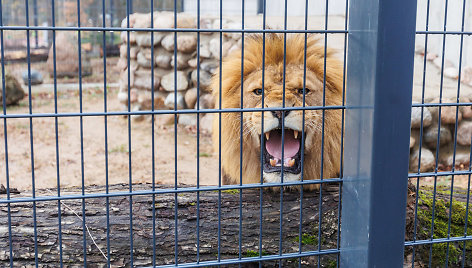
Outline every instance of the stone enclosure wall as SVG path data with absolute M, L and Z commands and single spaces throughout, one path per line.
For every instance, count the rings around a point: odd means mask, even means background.
M 411 121 L 410 152 L 410 172 L 418 172 L 419 145 L 421 140 L 422 144 L 421 153 L 421 164 L 420 168 L 421 172 L 433 171 L 437 160 L 439 170 L 450 169 L 453 165 L 460 169 L 464 169 L 468 168 L 470 157 L 470 149 L 472 133 L 472 106 L 460 106 L 458 110 L 456 106 L 443 106 L 441 109 L 441 124 L 438 129 L 439 107 L 424 107 L 423 112 L 423 125 L 422 136 L 420 140 L 421 128 L 421 120 L 422 108 L 416 107 L 412 109 Z M 460 99 L 460 102 L 470 103 L 471 99 L 465 97 Z M 456 100 L 442 100 L 442 103 L 456 103 Z M 429 102 L 432 103 L 439 103 L 439 98 Z M 456 113 L 457 115 L 457 135 L 456 132 Z M 456 142 L 456 151 L 454 155 L 454 145 Z M 436 150 L 438 150 L 438 159 L 436 159 Z M 439 136 L 439 149 L 438 146 L 438 134 Z
M 130 102 L 132 111 L 145 110 L 150 110 L 152 103 L 151 91 L 154 91 L 154 109 L 174 109 L 175 104 L 178 109 L 197 109 L 197 94 L 200 94 L 200 109 L 214 108 L 214 101 L 209 88 L 211 77 L 216 71 L 219 64 L 220 48 L 220 33 L 200 33 L 200 63 L 197 58 L 197 33 L 188 33 L 178 32 L 175 37 L 174 32 L 153 32 L 154 39 L 151 45 L 151 32 L 129 32 L 129 72 Z M 122 43 L 120 47 L 120 60 L 118 64 L 121 73 L 120 78 L 120 89 L 118 98 L 127 110 L 128 98 L 128 32 L 122 32 L 121 37 Z M 241 41 L 241 33 L 223 33 L 222 56 L 240 47 Z M 174 28 L 174 17 L 172 12 L 154 12 L 154 26 L 161 28 Z M 131 14 L 130 19 L 130 28 L 144 28 L 151 27 L 151 14 Z M 177 18 L 177 28 L 197 28 L 197 22 L 195 17 L 180 12 Z M 196 125 L 196 114 L 180 114 L 178 118 L 178 123 L 184 125 Z M 219 19 L 204 18 L 199 22 L 202 29 L 208 28 L 219 29 Z M 202 129 L 209 132 L 211 131 L 212 114 L 208 114 L 201 117 Z M 197 64 L 200 64 L 200 93 L 197 92 Z M 174 115 L 169 115 L 161 118 L 168 124 L 174 123 Z M 223 28 L 235 27 L 230 20 L 224 20 Z M 139 115 L 134 115 L 133 120 L 142 120 L 145 116 Z M 152 66 L 154 62 L 154 83 L 152 86 Z M 126 18 L 122 23 L 122 27 L 127 27 Z M 175 63 L 177 64 L 177 72 L 173 71 Z M 174 57 L 174 49 L 176 49 L 177 61 Z M 177 89 L 177 96 L 174 95 L 175 85 Z M 177 85 L 173 84 L 176 77 Z

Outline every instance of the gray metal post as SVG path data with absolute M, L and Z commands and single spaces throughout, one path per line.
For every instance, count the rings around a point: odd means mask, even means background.
M 341 229 L 341 267 L 403 267 L 407 183 L 409 152 L 410 118 L 412 89 L 416 11 L 416 0 L 381 1 L 375 0 L 351 0 L 349 14 L 349 43 L 348 47 L 346 128 Z

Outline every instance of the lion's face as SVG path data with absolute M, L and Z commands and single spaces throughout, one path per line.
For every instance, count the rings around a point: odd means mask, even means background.
M 313 133 L 321 130 L 321 112 L 317 110 L 305 110 L 304 114 L 302 110 L 291 110 L 286 112 L 278 111 L 265 112 L 262 119 L 262 112 L 252 112 L 243 116 L 244 133 L 250 135 L 254 146 L 260 149 L 262 143 L 262 164 L 265 182 L 280 182 L 282 167 L 284 171 L 284 181 L 296 181 L 301 179 L 302 161 L 302 154 L 311 151 L 304 149 L 312 147 Z M 323 102 L 323 84 L 312 71 L 307 70 L 304 90 L 304 73 L 303 66 L 297 65 L 288 65 L 285 69 L 285 105 L 284 101 L 284 85 L 283 68 L 272 66 L 265 67 L 263 86 L 262 70 L 252 72 L 243 82 L 243 104 L 245 108 L 261 108 L 263 104 L 265 108 L 302 107 L 305 100 L 305 106 L 321 106 Z M 261 91 L 264 86 L 264 92 Z
M 235 112 L 223 113 L 215 118 L 213 126 L 213 141 L 216 151 L 221 151 L 221 163 L 225 184 L 246 183 L 258 183 L 262 179 L 266 182 L 297 181 L 302 179 L 307 180 L 335 177 L 340 172 L 341 130 L 342 122 L 340 110 L 298 109 L 299 110 L 273 111 Z M 232 53 L 224 59 L 221 70 L 213 77 L 212 86 L 216 101 L 221 98 L 221 105 L 215 108 L 240 108 L 242 95 L 242 108 L 270 108 L 342 105 L 342 66 L 329 50 L 325 57 L 325 49 L 317 44 L 316 40 L 310 36 L 306 41 L 306 53 L 304 35 L 287 36 L 285 48 L 283 35 L 266 34 L 265 51 L 265 61 L 262 57 L 264 48 L 261 35 L 248 38 L 245 43 L 244 59 L 239 51 Z M 307 188 L 317 188 L 313 184 Z

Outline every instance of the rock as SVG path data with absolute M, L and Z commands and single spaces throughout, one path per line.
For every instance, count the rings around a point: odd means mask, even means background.
M 154 32 L 153 35 L 154 37 L 153 44 L 151 44 L 151 34 L 147 32 L 139 32 L 136 36 L 136 42 L 138 46 L 147 47 L 152 47 L 158 45 L 163 38 L 164 38 L 165 34 L 161 32 Z
M 197 122 L 197 115 L 195 114 L 180 114 L 179 118 L 178 119 L 178 123 L 179 125 L 190 126 L 195 126 Z
M 161 42 L 161 46 L 165 49 L 170 52 L 173 52 L 174 50 L 174 38 L 175 38 L 174 34 L 169 34 L 163 38 Z
M 165 12 L 161 12 L 155 13 L 154 18 L 154 27 L 159 28 L 174 28 L 175 24 L 174 23 L 174 14 L 173 12 L 163 11 Z M 196 21 L 195 17 L 190 14 L 183 13 L 179 13 L 177 17 L 177 28 L 196 28 Z
M 130 69 L 129 77 L 130 85 L 129 87 L 135 87 L 136 83 L 138 84 L 140 88 L 151 90 L 151 70 L 143 69 L 141 69 L 138 71 L 134 68 L 132 63 L 132 69 Z M 127 90 L 128 84 L 128 70 L 126 69 L 120 73 L 120 84 L 124 89 L 122 90 Z M 160 81 L 159 77 L 156 77 L 157 81 L 155 79 L 154 84 L 158 81 Z M 149 82 L 138 81 L 136 80 L 141 80 L 144 79 Z
M 428 61 L 432 61 L 436 59 L 438 56 L 437 54 L 433 53 L 427 53 L 426 58 Z
M 462 82 L 468 85 L 472 86 L 472 66 L 468 66 L 464 68 L 463 67 L 461 78 L 461 82 Z
M 120 91 L 117 96 L 118 99 L 120 103 L 127 105 L 128 100 L 128 96 L 127 92 L 121 91 Z
M 134 14 L 130 14 L 129 17 L 129 27 L 132 28 L 135 20 L 135 16 Z M 126 18 L 123 18 L 121 22 L 121 26 L 122 28 L 126 28 L 128 25 L 128 17 L 124 17 Z
M 414 147 L 412 146 L 414 146 L 416 141 L 414 140 L 416 139 L 410 136 L 410 149 Z
M 472 122 L 470 121 L 464 121 L 460 123 L 457 130 L 457 142 L 461 145 L 471 145 L 472 131 Z
M 213 38 L 209 43 L 209 48 L 212 54 L 212 57 L 216 59 L 220 59 L 220 42 L 219 38 Z M 222 50 L 222 57 L 225 57 L 227 54 L 232 44 L 231 42 L 224 42 L 221 44 Z
M 171 68 L 171 64 L 170 64 L 172 56 L 166 54 L 160 53 L 160 54 L 156 56 L 155 61 L 157 66 L 161 68 L 167 69 Z
M 118 61 L 117 65 L 116 66 L 119 71 L 121 71 L 126 70 L 127 66 L 127 62 L 126 58 L 120 58 Z
M 455 124 L 456 120 L 456 110 L 457 110 L 456 106 L 442 106 L 441 109 L 441 123 L 448 124 Z M 439 114 L 439 108 L 437 107 L 432 107 L 431 106 L 430 111 L 435 119 Z M 444 99 L 443 98 L 442 103 L 456 103 L 456 100 L 448 99 Z M 462 114 L 460 110 L 457 113 L 458 122 L 462 121 Z M 439 103 L 439 98 L 437 98 L 432 101 L 432 103 Z
M 238 51 L 237 50 L 241 51 L 241 47 L 239 46 L 237 45 L 239 44 L 235 44 L 233 45 L 229 48 L 227 53 L 225 54 L 229 54 L 228 55 L 234 51 Z
M 180 70 L 184 69 L 188 67 L 188 64 L 189 58 L 190 60 L 192 56 L 190 54 L 186 54 L 179 52 L 177 54 L 177 69 Z M 170 63 L 172 68 L 173 66 L 174 68 L 175 60 L 174 55 L 172 55 Z
M 134 87 L 151 91 L 152 90 L 158 90 L 160 85 L 160 78 L 161 77 L 157 76 L 157 72 L 155 69 L 154 76 L 154 84 L 152 87 L 152 74 L 151 70 L 140 70 L 135 72 L 134 77 L 134 83 L 131 85 Z
M 164 103 L 166 107 L 170 109 L 174 109 L 175 98 L 174 93 L 169 93 L 166 98 Z M 182 93 L 178 92 L 176 97 L 177 101 L 177 109 L 184 109 L 185 107 L 185 102 Z
M 175 91 L 175 83 L 174 85 L 175 73 L 171 72 L 166 75 L 163 76 L 161 80 L 161 86 L 167 91 L 171 92 Z M 188 81 L 186 73 L 182 71 L 177 71 L 177 91 L 181 91 L 187 89 L 188 87 Z
M 130 26 L 134 28 L 147 28 L 151 27 L 151 13 L 141 14 L 143 13 L 133 13 L 130 17 Z M 133 22 L 131 25 L 131 16 L 133 16 Z M 155 11 L 153 15 L 155 16 L 158 14 Z
M 456 106 L 443 106 L 441 109 L 441 122 L 445 124 L 455 124 L 456 120 L 456 113 L 457 115 L 457 119 L 459 123 L 462 119 L 462 113 L 460 112 L 460 108 L 458 111 Z
M 432 120 L 432 116 L 428 108 L 429 107 L 413 107 L 411 113 L 411 128 L 420 128 L 421 126 L 421 118 L 423 112 L 423 127 L 427 127 L 431 125 Z
M 213 95 L 211 94 L 204 94 L 200 96 L 199 103 L 199 109 L 213 109 L 215 105 L 215 101 Z M 197 105 L 195 105 L 195 109 L 197 109 Z
M 218 68 L 219 67 L 218 62 L 212 61 L 205 61 L 200 64 L 200 68 L 212 74 L 215 74 Z
M 464 119 L 468 119 L 472 118 L 472 106 L 460 106 L 459 108 L 462 114 L 462 116 Z M 470 103 L 470 99 L 467 97 L 461 97 L 460 100 L 461 103 Z
M 459 71 L 454 67 L 449 67 L 444 69 L 444 76 L 455 79 L 458 79 L 458 75 Z
M 31 85 L 35 85 L 42 84 L 43 82 L 43 78 L 42 74 L 39 71 L 32 69 L 30 71 L 30 76 L 28 76 L 28 70 L 24 70 L 22 73 L 22 79 L 24 84 L 27 85 L 29 84 L 29 80 L 31 83 Z M 30 77 L 30 80 L 29 79 Z
M 198 95 L 197 88 L 192 88 L 187 90 L 184 97 L 185 101 L 187 107 L 195 107 L 195 104 L 197 100 Z
M 450 144 L 447 149 L 441 149 L 440 154 L 439 158 L 441 163 L 442 164 L 448 167 L 466 165 L 468 166 L 470 158 L 470 147 L 462 146 L 458 146 L 456 147 L 456 151 L 454 154 L 454 148 L 453 144 Z
M 6 96 L 5 101 L 6 105 L 10 105 L 17 104 L 18 102 L 24 98 L 25 94 L 23 90 L 21 85 L 15 77 L 9 74 L 5 74 L 5 94 Z M 3 89 L 1 89 L 2 94 L 0 94 L 0 106 L 2 105 L 3 101 Z M 0 76 L 0 80 L 1 82 L 1 78 Z
M 426 148 L 423 147 L 421 150 L 420 168 L 420 172 L 426 172 L 431 171 L 434 169 L 435 163 L 435 158 L 432 152 Z M 415 172 L 419 171 L 418 170 L 419 148 L 415 148 L 410 157 L 410 171 Z
M 138 98 L 138 90 L 134 88 L 130 90 L 130 103 L 132 104 L 137 102 Z
M 200 57 L 203 58 L 209 58 L 211 57 L 211 53 L 208 46 L 210 45 L 207 43 L 205 44 L 200 44 Z
M 157 28 L 174 28 L 174 16 L 173 12 L 158 12 L 154 17 L 154 27 Z
M 197 38 L 196 35 L 190 34 L 185 34 L 183 35 L 178 35 L 177 38 L 177 50 L 184 53 L 190 53 L 196 51 L 197 42 Z
M 147 68 L 151 68 L 152 66 L 152 62 L 151 53 L 149 53 L 149 54 L 144 51 L 140 51 L 137 55 L 137 61 L 138 65 Z
M 155 118 L 155 123 L 158 125 L 170 125 L 174 124 L 176 116 L 173 114 L 163 114 L 161 115 L 157 115 Z M 177 118 L 178 120 L 178 116 L 177 114 Z
M 141 108 L 141 110 L 152 110 L 152 104 L 153 100 L 152 97 L 152 93 L 149 91 L 141 91 L 139 94 L 138 98 L 138 102 Z M 166 95 L 164 92 L 156 91 L 154 93 L 154 108 L 155 110 L 159 109 L 163 109 L 166 107 L 164 102 L 165 102 Z
M 203 91 L 209 91 L 209 88 L 211 84 L 211 74 L 201 69 L 200 70 L 199 81 L 200 89 Z M 191 79 L 194 86 L 197 86 L 198 84 L 197 77 L 198 71 L 196 68 L 191 74 Z
M 134 32 L 129 32 L 129 44 L 131 45 L 135 45 L 136 43 L 136 33 Z M 128 42 L 128 35 L 126 31 L 122 31 L 120 36 L 123 44 L 127 44 Z
M 437 125 L 433 125 L 426 130 L 424 134 L 424 141 L 429 148 L 435 149 L 437 144 L 438 132 L 438 127 Z M 452 138 L 451 132 L 450 131 L 447 127 L 443 126 L 441 126 L 439 131 L 440 135 L 440 140 L 439 142 L 440 146 L 446 145 L 447 144 L 451 142 Z
M 126 88 L 120 88 L 120 92 L 118 94 L 118 100 L 119 100 L 121 104 L 125 105 L 125 109 L 127 110 L 128 100 L 128 92 Z M 129 93 L 130 99 L 130 103 L 132 104 L 137 102 L 138 98 L 138 90 L 136 89 L 131 89 Z
M 242 29 L 242 24 L 239 22 L 233 22 L 229 21 L 223 24 L 223 29 L 234 29 L 239 30 L 237 29 Z M 241 33 L 235 32 L 224 32 L 224 36 L 230 38 L 237 40 L 241 38 Z
M 133 114 L 132 116 L 131 114 L 131 119 L 135 122 L 139 122 L 144 120 L 145 115 L 143 114 Z M 141 110 L 141 107 L 139 105 L 135 105 L 132 110 L 132 112 L 136 112 Z
M 188 66 L 192 68 L 197 68 L 198 64 L 196 56 L 195 58 L 190 58 L 192 59 L 188 60 Z
M 120 45 L 120 58 L 127 60 L 128 47 L 127 44 L 124 44 Z M 135 46 L 130 46 L 130 59 L 135 59 L 137 58 L 137 54 L 139 50 L 139 48 Z
M 213 113 L 209 113 L 200 118 L 200 129 L 205 131 L 206 132 L 211 134 L 212 133 L 213 123 L 213 119 L 215 115 Z
M 81 57 L 80 62 L 79 60 L 78 49 L 78 38 L 76 32 L 61 31 L 56 34 L 56 74 L 58 78 L 65 77 L 65 76 L 72 77 L 77 77 L 79 74 L 79 62 L 81 63 L 81 72 L 82 76 L 87 76 L 92 74 L 92 70 L 91 63 L 89 58 L 85 52 L 81 53 Z M 51 46 L 48 56 L 47 64 L 47 68 L 49 73 L 52 78 L 54 74 L 54 53 L 53 46 Z

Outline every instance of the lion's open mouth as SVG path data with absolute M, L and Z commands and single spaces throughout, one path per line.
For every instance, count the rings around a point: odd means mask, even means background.
M 301 133 L 295 130 L 286 128 L 284 131 L 283 144 L 282 141 L 282 129 L 278 128 L 264 133 L 263 137 L 265 142 L 263 157 L 263 171 L 267 173 L 276 172 L 281 172 L 283 167 L 283 171 L 295 174 L 299 174 L 301 171 Z

